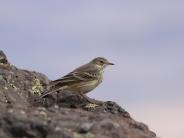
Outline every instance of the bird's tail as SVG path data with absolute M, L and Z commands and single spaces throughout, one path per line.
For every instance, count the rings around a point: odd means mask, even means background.
M 48 90 L 39 97 L 42 98 L 48 95 L 58 91 L 62 91 L 68 86 L 63 85 L 65 86 L 61 86 L 59 82 L 60 82 L 60 79 L 53 81 L 50 82 Z
M 48 95 L 56 91 L 47 91 L 41 95 L 40 98 L 43 98 Z
M 49 90 L 44 93 L 39 97 L 42 98 L 43 98 L 48 95 L 58 91 L 62 91 L 64 89 L 58 88 L 60 89 L 50 90 Z

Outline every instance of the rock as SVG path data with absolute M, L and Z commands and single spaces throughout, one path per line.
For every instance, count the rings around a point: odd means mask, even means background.
M 114 102 L 108 101 L 107 102 L 97 101 L 88 97 L 79 95 L 77 93 L 65 92 L 60 92 L 49 95 L 44 98 L 40 99 L 39 96 L 46 91 L 47 91 L 47 87 L 50 81 L 45 75 L 32 71 L 23 70 L 19 69 L 14 66 L 10 65 L 4 53 L 0 50 L 0 63 L 4 65 L 4 64 L 9 65 L 8 69 L 3 66 L 0 66 L 0 111 L 1 109 L 0 118 L 0 137 L 5 138 L 75 138 L 156 138 L 156 134 L 150 130 L 145 124 L 135 121 L 130 115 L 130 114 Z M 92 103 L 88 101 L 93 101 Z
M 8 61 L 6 56 L 2 50 L 0 50 L 0 63 L 4 64 L 8 64 Z
M 8 61 L 6 56 L 2 50 L 0 50 L 0 68 L 2 69 L 6 69 L 7 71 L 10 67 L 10 65 Z M 0 70 L 0 75 L 2 71 L 3 70 Z

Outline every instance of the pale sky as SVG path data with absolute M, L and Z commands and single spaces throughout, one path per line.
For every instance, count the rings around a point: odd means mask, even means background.
M 105 101 L 110 100 L 115 101 L 128 111 L 136 120 L 141 121 L 145 123 L 162 138 L 184 138 L 183 126 L 184 106 L 184 61 L 183 63 L 184 55 L 184 1 L 174 0 L 156 0 L 152 1 L 142 0 L 131 0 L 127 1 L 123 0 L 95 0 L 91 1 L 83 0 L 54 0 L 50 1 L 46 0 L 30 0 L 32 1 L 18 0 L 6 1 L 0 0 L 0 48 L 6 53 L 9 58 L 10 62 L 20 68 L 38 71 L 45 74 L 51 79 L 56 79 L 64 75 L 79 66 L 88 62 L 92 59 L 98 56 L 105 57 L 117 65 L 107 68 L 105 71 L 103 84 L 88 95 L 94 98 Z

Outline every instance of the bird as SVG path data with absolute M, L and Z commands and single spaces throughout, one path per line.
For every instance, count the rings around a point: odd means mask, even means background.
M 100 57 L 98 57 L 92 60 L 88 63 L 77 68 L 71 72 L 64 76 L 56 80 L 51 81 L 49 84 L 49 86 L 48 91 L 47 91 L 41 95 L 41 99 L 42 98 L 46 96 L 55 92 L 62 91 L 67 91 L 79 93 L 79 94 L 84 95 L 89 92 L 95 89 L 101 83 L 103 79 L 104 69 L 109 65 L 114 65 L 114 63 L 109 62 L 106 58 Z

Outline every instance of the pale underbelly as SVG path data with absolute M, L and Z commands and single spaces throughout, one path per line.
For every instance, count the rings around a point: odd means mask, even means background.
M 92 81 L 84 82 L 77 84 L 75 84 L 67 88 L 68 91 L 77 92 L 79 92 L 81 94 L 85 94 L 91 91 L 97 87 L 101 82 L 98 81 L 100 80 L 94 80 Z

